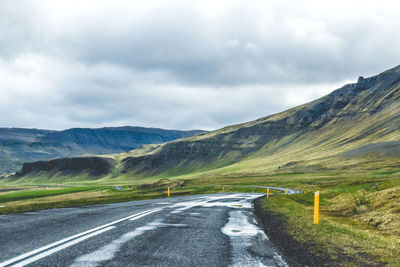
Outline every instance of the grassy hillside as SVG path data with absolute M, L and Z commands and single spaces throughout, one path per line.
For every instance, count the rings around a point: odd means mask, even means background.
M 322 98 L 287 111 L 248 123 L 232 126 L 213 132 L 165 144 L 145 154 L 125 157 L 122 161 L 123 167 L 122 172 L 133 176 L 149 176 L 162 174 L 169 176 L 180 175 L 194 171 L 215 169 L 210 172 L 231 173 L 237 171 L 257 173 L 291 171 L 319 171 L 339 169 L 375 169 L 400 167 L 399 157 L 400 153 L 400 66 L 368 79 L 359 79 L 358 83 L 347 85 Z
M 140 179 L 148 177 L 167 177 L 233 173 L 263 174 L 299 171 L 314 172 L 337 170 L 356 170 L 391 169 L 400 167 L 400 66 L 364 80 L 361 76 L 357 83 L 348 84 L 324 97 L 311 102 L 274 115 L 246 123 L 231 126 L 218 130 L 158 145 L 151 145 L 125 153 L 106 156 L 113 159 L 114 163 L 109 172 L 92 178 L 105 180 L 117 177 L 124 179 Z M 42 169 L 43 163 L 25 165 L 17 178 L 63 179 L 68 177 L 62 171 L 58 171 L 56 166 L 46 169 Z M 73 178 L 85 173 L 84 169 L 79 173 L 73 173 Z

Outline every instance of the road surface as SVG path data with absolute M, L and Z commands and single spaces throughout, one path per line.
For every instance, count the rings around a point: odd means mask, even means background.
M 263 186 L 245 185 L 236 185 L 238 186 L 232 185 L 218 185 L 218 187 L 224 186 L 227 187 L 240 187 L 257 188 L 262 188 L 267 189 L 267 188 L 280 191 L 282 192 L 277 194 L 299 194 L 303 193 L 302 189 L 301 191 L 293 189 L 287 188 L 278 187 L 268 186 Z M 275 193 L 269 193 L 272 195 Z
M 0 266 L 122 266 L 287 266 L 286 262 L 262 230 L 252 211 L 252 201 L 263 195 L 254 193 L 222 193 L 217 194 L 177 197 L 73 208 L 56 209 L 0 216 Z

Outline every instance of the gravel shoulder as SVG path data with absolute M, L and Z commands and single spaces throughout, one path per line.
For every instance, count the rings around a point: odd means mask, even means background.
M 267 236 L 283 255 L 285 259 L 290 266 L 333 266 L 334 262 L 317 256 L 313 254 L 309 244 L 301 243 L 296 240 L 286 232 L 284 218 L 279 214 L 268 211 L 262 208 L 261 203 L 264 197 L 254 200 L 254 212 L 257 217 Z

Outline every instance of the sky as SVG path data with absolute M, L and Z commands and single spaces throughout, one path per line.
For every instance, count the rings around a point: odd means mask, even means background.
M 181 1 L 79 0 L 60 1 L 56 0 L 6 0 L 0 2 L 0 127 L 14 127 L 56 129 L 129 125 L 183 130 L 200 129 L 210 130 L 267 116 L 323 96 L 347 83 L 356 81 L 359 76 L 369 77 L 400 64 L 400 5 L 393 1 L 316 1 L 220 0 Z

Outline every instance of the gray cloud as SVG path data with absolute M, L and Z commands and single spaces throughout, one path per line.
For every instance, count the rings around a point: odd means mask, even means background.
M 264 116 L 313 99 L 329 92 L 347 81 L 354 81 L 358 75 L 372 75 L 399 64 L 400 60 L 398 29 L 400 25 L 399 8 L 394 0 L 376 4 L 368 1 L 337 1 L 333 4 L 319 1 L 217 1 L 145 1 L 67 1 L 29 1 L 17 0 L 0 2 L 0 94 L 1 126 L 56 128 L 109 126 L 125 124 L 184 129 L 197 128 L 211 129 Z

